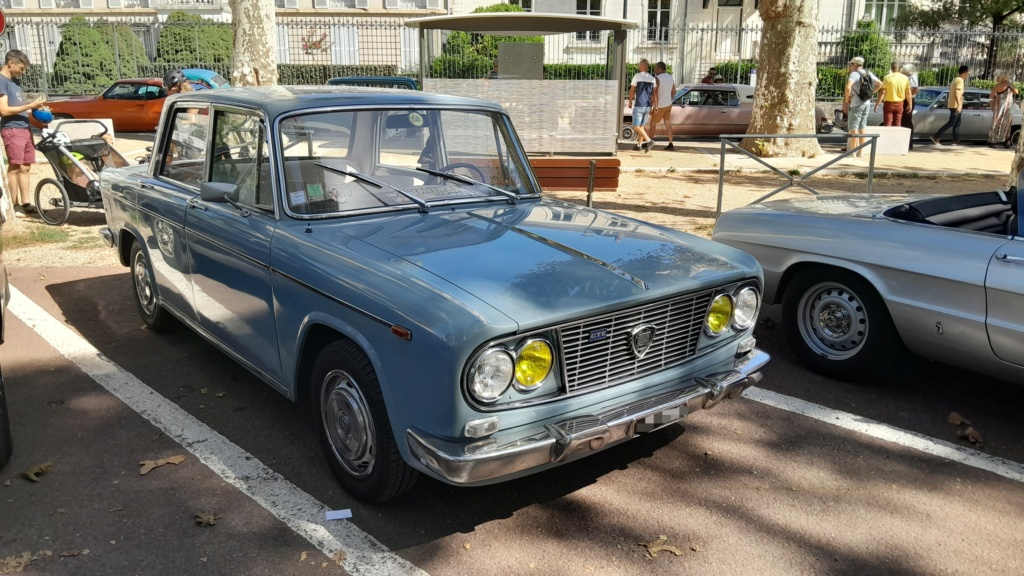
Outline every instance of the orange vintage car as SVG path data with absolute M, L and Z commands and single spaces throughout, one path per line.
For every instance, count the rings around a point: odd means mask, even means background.
M 160 78 L 121 79 L 113 83 L 102 95 L 76 97 L 64 100 L 55 100 L 46 102 L 56 119 L 67 118 L 82 119 L 111 118 L 115 132 L 151 132 L 156 129 L 167 93 Z

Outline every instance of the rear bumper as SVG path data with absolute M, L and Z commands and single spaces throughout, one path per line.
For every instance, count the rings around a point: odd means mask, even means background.
M 559 464 L 582 457 L 620 442 L 674 423 L 691 412 L 712 407 L 724 399 L 738 397 L 744 390 L 761 380 L 760 370 L 769 362 L 769 355 L 755 348 L 745 358 L 738 360 L 732 370 L 701 376 L 688 381 L 679 389 L 608 409 L 600 413 L 580 415 L 571 418 L 543 423 L 532 431 L 511 436 L 501 436 L 467 442 L 454 442 L 436 438 L 414 429 L 407 430 L 407 440 L 412 453 L 418 461 L 442 479 L 454 484 L 470 484 L 487 483 L 538 468 Z
M 104 227 L 99 230 L 101 236 L 106 244 L 110 247 L 114 247 L 114 235 L 112 230 L 108 227 Z

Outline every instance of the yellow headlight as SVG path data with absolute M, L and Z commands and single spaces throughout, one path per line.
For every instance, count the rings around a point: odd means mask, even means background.
M 705 327 L 710 335 L 716 336 L 724 332 L 731 322 L 734 308 L 732 298 L 725 294 L 721 294 L 712 301 L 705 323 Z
M 526 390 L 532 389 L 541 384 L 550 372 L 553 364 L 553 354 L 551 346 L 545 340 L 531 340 L 525 344 L 518 350 L 515 367 L 515 387 Z

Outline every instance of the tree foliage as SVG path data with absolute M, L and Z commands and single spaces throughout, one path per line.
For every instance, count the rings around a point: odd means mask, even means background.
M 432 72 L 435 77 L 467 78 L 480 77 L 490 70 L 498 54 L 498 43 L 543 43 L 543 36 L 499 36 L 467 33 L 463 31 L 452 31 L 446 40 L 442 50 L 443 55 L 432 62 Z M 509 4 L 498 4 L 476 8 L 472 13 L 517 12 L 523 12 L 521 7 Z
M 103 34 L 88 23 L 82 15 L 74 15 L 61 31 L 62 40 L 57 52 L 54 64 L 54 83 L 61 84 L 64 92 L 87 94 L 102 91 L 117 78 L 115 58 L 110 44 Z
M 887 71 L 893 59 L 893 55 L 890 42 L 882 33 L 876 22 L 869 20 L 858 21 L 856 31 L 849 32 L 843 35 L 840 42 L 844 54 L 863 57 L 865 61 L 865 67 L 872 70 L 882 70 Z
M 232 55 L 234 33 L 230 24 L 223 24 L 214 22 L 197 15 L 177 11 L 170 14 L 160 33 L 157 45 L 157 62 L 181 64 L 186 63 L 222 63 L 231 61 Z
M 99 23 L 94 26 L 101 34 L 110 47 L 114 58 L 115 68 L 120 78 L 140 76 L 140 69 L 150 62 L 144 45 L 129 25 L 115 23 Z

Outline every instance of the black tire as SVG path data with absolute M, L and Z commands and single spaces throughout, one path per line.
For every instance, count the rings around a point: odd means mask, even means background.
M 637 134 L 635 129 L 631 123 L 625 123 L 621 126 L 620 133 L 620 140 L 631 141 L 637 138 Z
M 1017 148 L 1019 143 L 1021 132 L 1021 126 L 1014 126 L 1011 131 L 1010 135 L 1004 144 L 1005 148 Z
M 34 195 L 36 209 L 41 219 L 48 224 L 58 226 L 66 222 L 70 212 L 70 199 L 67 192 L 61 183 L 51 178 L 46 178 L 37 183 Z
M 311 385 L 311 402 L 313 422 L 322 449 L 332 471 L 345 490 L 358 499 L 371 503 L 381 503 L 394 498 L 408 490 L 414 483 L 418 473 L 403 460 L 394 437 L 379 384 L 369 358 L 350 340 L 339 340 L 328 345 L 321 351 L 313 367 Z
M 813 370 L 824 375 L 844 380 L 862 381 L 892 374 L 894 365 L 905 350 L 885 303 L 871 285 L 859 276 L 848 271 L 829 266 L 801 271 L 790 283 L 785 293 L 783 304 L 784 332 L 792 350 L 801 361 Z
M 151 267 L 146 254 L 137 242 L 133 242 L 131 253 L 130 268 L 133 290 L 139 314 L 148 328 L 155 333 L 163 333 L 171 331 L 178 326 L 177 320 L 160 304 L 158 291 Z
M 10 426 L 10 421 L 2 375 L 0 375 L 0 469 L 9 461 L 13 451 L 13 444 Z

